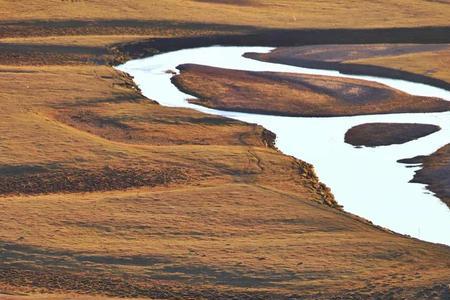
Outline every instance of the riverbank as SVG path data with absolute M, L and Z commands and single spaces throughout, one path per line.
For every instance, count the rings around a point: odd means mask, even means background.
M 186 102 L 193 97 L 177 89 L 172 83 L 173 72 L 167 72 L 186 62 L 197 65 L 213 66 L 216 68 L 235 69 L 247 72 L 281 72 L 323 75 L 345 76 L 335 72 L 308 69 L 276 64 L 269 64 L 242 57 L 244 53 L 251 51 L 266 52 L 271 49 L 262 47 L 217 47 L 212 47 L 175 51 L 144 59 L 134 60 L 120 66 L 119 69 L 132 75 L 145 96 L 155 99 L 164 106 L 192 108 L 205 113 L 227 117 L 250 123 L 255 123 L 271 130 L 277 135 L 276 145 L 282 152 L 313 163 L 320 176 L 332 189 L 345 210 L 373 221 L 377 224 L 398 232 L 411 235 L 425 240 L 450 244 L 450 240 L 439 232 L 440 228 L 450 228 L 450 216 L 448 210 L 440 204 L 439 200 L 431 195 L 424 194 L 421 186 L 408 183 L 414 174 L 413 170 L 396 163 L 397 160 L 423 153 L 430 153 L 448 142 L 448 133 L 450 129 L 448 121 L 448 113 L 406 114 L 390 114 L 342 117 L 337 118 L 287 117 L 215 110 Z M 347 130 L 359 124 L 374 121 L 379 122 L 392 121 L 415 122 L 422 120 L 436 124 L 442 128 L 441 132 L 413 143 L 409 143 L 401 147 L 387 147 L 383 150 L 371 151 L 367 149 L 356 149 L 344 143 L 344 136 Z M 395 87 L 403 91 L 450 99 L 450 93 L 444 90 L 413 83 L 382 78 L 353 76 L 352 78 L 378 82 Z M 405 206 L 409 206 L 408 215 L 398 219 L 396 214 Z M 361 195 L 365 195 L 365 199 L 361 202 Z M 221 89 L 212 86 L 213 91 Z M 254 95 L 260 96 L 258 89 Z M 153 89 L 156 84 L 160 89 Z M 395 202 L 391 201 L 395 194 Z M 372 183 L 377 182 L 378 187 Z M 420 231 L 415 231 L 418 226 Z
M 450 207 L 450 181 L 448 175 L 450 171 L 450 144 L 447 144 L 430 155 L 416 158 L 403 160 L 402 162 L 408 164 L 421 164 L 422 168 L 416 172 L 412 182 L 422 183 L 428 185 L 428 188 L 438 196 L 446 205 Z
M 345 74 L 374 76 L 405 80 L 422 83 L 450 90 L 450 78 L 446 69 L 450 59 L 450 47 L 447 41 L 436 44 L 409 44 L 405 43 L 387 44 L 361 44 L 356 40 L 350 45 L 334 45 L 330 43 L 325 45 L 277 48 L 270 53 L 264 54 L 248 53 L 245 57 L 271 62 L 280 63 L 302 67 L 335 70 Z

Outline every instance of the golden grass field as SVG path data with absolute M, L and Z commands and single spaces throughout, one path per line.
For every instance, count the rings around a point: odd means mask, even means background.
M 191 0 L 164 0 L 158 1 L 136 0 L 115 0 L 112 6 L 110 1 L 100 0 L 85 1 L 81 0 L 75 1 L 48 0 L 44 1 L 28 0 L 19 1 L 3 0 L 0 3 L 0 19 L 9 21 L 24 20 L 86 20 L 127 19 L 211 23 L 265 27 L 294 28 L 333 28 L 337 27 L 348 28 L 403 27 L 448 25 L 450 14 L 447 1 L 403 0 L 394 2 L 386 0 L 376 1 L 358 1 L 354 0 L 340 1 L 319 1 L 313 2 L 306 0 L 236 0 L 232 1 L 214 0 L 201 1 Z
M 447 68 L 450 64 L 450 49 L 444 49 L 440 51 L 428 51 L 417 53 L 393 56 L 371 58 L 352 61 L 348 61 L 348 63 L 352 63 L 366 65 L 371 65 L 380 66 L 407 71 L 413 73 L 420 74 L 424 74 L 427 76 L 450 82 L 450 73 Z
M 182 1 L 174 0 L 13 1 L 0 0 L 0 213 L 0 299 L 112 299 L 116 297 L 166 299 L 170 298 L 243 299 L 302 297 L 309 299 L 405 298 L 409 299 L 438 298 L 450 294 L 450 249 L 388 232 L 341 210 L 327 187 L 320 182 L 309 164 L 284 155 L 272 147 L 273 135 L 260 127 L 184 109 L 165 108 L 142 97 L 129 77 L 109 66 L 121 55 L 111 50 L 114 44 L 149 38 L 197 36 L 228 33 L 239 34 L 262 28 L 361 28 L 447 26 L 450 14 L 446 1 L 277 1 Z M 414 64 L 419 65 L 422 59 L 429 65 L 437 62 L 422 55 Z M 425 69 L 404 62 L 418 73 Z M 443 67 L 440 74 L 448 74 Z

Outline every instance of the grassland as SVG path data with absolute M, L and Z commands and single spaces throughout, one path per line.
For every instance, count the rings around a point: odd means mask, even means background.
M 112 297 L 173 298 L 281 298 L 300 296 L 309 299 L 395 297 L 417 298 L 444 297 L 449 294 L 450 248 L 396 235 L 340 210 L 331 193 L 316 177 L 310 164 L 283 155 L 272 147 L 274 135 L 258 126 L 237 122 L 184 109 L 165 108 L 141 96 L 129 77 L 111 68 L 110 63 L 126 59 L 125 54 L 115 51 L 115 44 L 144 39 L 239 34 L 270 28 L 350 28 L 448 26 L 449 12 L 446 3 L 433 1 L 324 1 L 313 4 L 309 1 L 247 1 L 230 3 L 209 1 L 104 1 L 4 1 L 0 2 L 0 212 L 0 298 L 13 299 L 104 299 Z
M 423 74 L 429 77 L 444 81 L 448 83 L 450 82 L 450 76 L 446 66 L 450 65 L 450 46 L 438 51 L 425 51 L 414 53 L 399 55 L 392 55 L 384 57 L 378 57 L 356 60 L 350 60 L 348 63 L 364 65 L 369 65 L 385 67 L 385 68 L 401 70 L 415 74 Z
M 414 298 L 422 292 L 436 293 L 445 286 L 450 265 L 448 248 L 397 236 L 364 223 L 349 215 L 311 201 L 306 195 L 289 193 L 266 186 L 242 183 L 230 183 L 220 185 L 171 187 L 120 192 L 4 198 L 0 207 L 9 214 L 1 222 L 2 254 L 1 281 L 3 291 L 72 292 L 109 295 L 163 298 L 178 297 L 201 297 L 218 299 L 234 297 L 242 298 L 293 297 L 302 295 L 310 299 L 329 299 L 335 296 L 367 298 L 391 294 Z
M 294 1 L 290 0 L 280 0 L 224 1 L 164 0 L 156 2 L 151 2 L 144 0 L 116 0 L 113 5 L 108 1 L 103 0 L 87 1 L 71 1 L 49 0 L 44 1 L 26 0 L 20 2 L 4 0 L 0 2 L 0 19 L 5 21 L 32 20 L 94 20 L 99 21 L 111 19 L 118 20 L 150 20 L 178 22 L 212 23 L 234 25 L 245 25 L 259 27 L 298 28 L 365 28 L 388 27 L 415 27 L 447 25 L 450 18 L 450 12 L 446 1 L 405 0 L 394 2 L 386 0 L 376 1 L 318 1 L 313 4 L 309 1 L 305 0 Z

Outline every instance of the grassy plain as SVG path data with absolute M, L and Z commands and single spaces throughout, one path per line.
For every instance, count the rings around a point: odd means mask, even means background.
M 82 298 L 134 297 L 155 298 L 283 298 L 302 295 L 306 298 L 317 299 L 399 296 L 409 298 L 442 297 L 449 294 L 450 252 L 448 247 L 426 243 L 391 233 L 339 210 L 329 190 L 316 178 L 310 165 L 283 155 L 271 147 L 273 136 L 262 128 L 188 110 L 165 108 L 143 98 L 129 78 L 108 66 L 118 55 L 109 46 L 116 43 L 147 38 L 192 36 L 231 33 L 244 33 L 261 28 L 406 27 L 449 25 L 448 3 L 440 1 L 319 1 L 234 1 L 235 5 L 220 1 L 124 1 L 13 1 L 1 0 L 0 5 L 0 210 L 0 298 L 15 299 Z
M 379 57 L 347 61 L 350 63 L 365 65 L 369 65 L 380 66 L 388 68 L 401 70 L 417 74 L 422 74 L 432 78 L 435 78 L 450 83 L 450 72 L 448 72 L 448 67 L 450 64 L 450 47 L 439 51 L 427 51 L 415 53 L 382 57 Z
M 447 1 L 404 0 L 393 2 L 388 0 L 374 1 L 317 1 L 313 3 L 307 0 L 276 0 L 229 1 L 217 0 L 202 1 L 188 0 L 184 1 L 172 0 L 151 1 L 141 0 L 116 0 L 112 6 L 110 1 L 103 0 L 85 1 L 81 0 L 75 1 L 48 0 L 44 1 L 24 0 L 19 2 L 15 1 L 1 0 L 0 5 L 0 19 L 7 21 L 32 20 L 93 20 L 97 21 L 108 20 L 148 20 L 223 24 L 234 25 L 245 25 L 257 27 L 302 28 L 365 28 L 388 27 L 415 27 L 447 25 L 450 18 L 450 13 Z

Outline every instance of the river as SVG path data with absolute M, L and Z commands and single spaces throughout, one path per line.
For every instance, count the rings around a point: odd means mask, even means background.
M 147 58 L 130 61 L 116 68 L 133 76 L 143 95 L 158 102 L 163 106 L 192 108 L 203 112 L 227 117 L 247 122 L 259 124 L 277 134 L 276 145 L 282 152 L 313 164 L 320 180 L 330 187 L 338 203 L 344 206 L 345 210 L 369 220 L 376 224 L 402 234 L 406 234 L 423 240 L 450 245 L 450 209 L 421 184 L 409 183 L 419 166 L 410 167 L 396 162 L 397 160 L 422 155 L 429 155 L 450 141 L 450 112 L 438 113 L 417 113 L 370 115 L 346 117 L 311 118 L 274 116 L 215 110 L 188 103 L 186 99 L 195 97 L 179 91 L 170 81 L 172 74 L 167 74 L 167 70 L 176 70 L 177 65 L 189 63 L 239 70 L 288 72 L 352 78 L 378 82 L 414 95 L 436 97 L 450 101 L 450 92 L 442 89 L 423 84 L 399 80 L 378 77 L 341 74 L 337 71 L 310 69 L 253 60 L 241 56 L 247 52 L 257 52 L 264 53 L 273 49 L 265 47 L 228 47 L 215 46 L 182 50 L 157 55 Z M 395 145 L 372 148 L 356 148 L 343 142 L 345 132 L 353 126 L 369 122 L 397 122 L 434 124 L 440 126 L 441 130 L 423 138 L 400 145 Z

